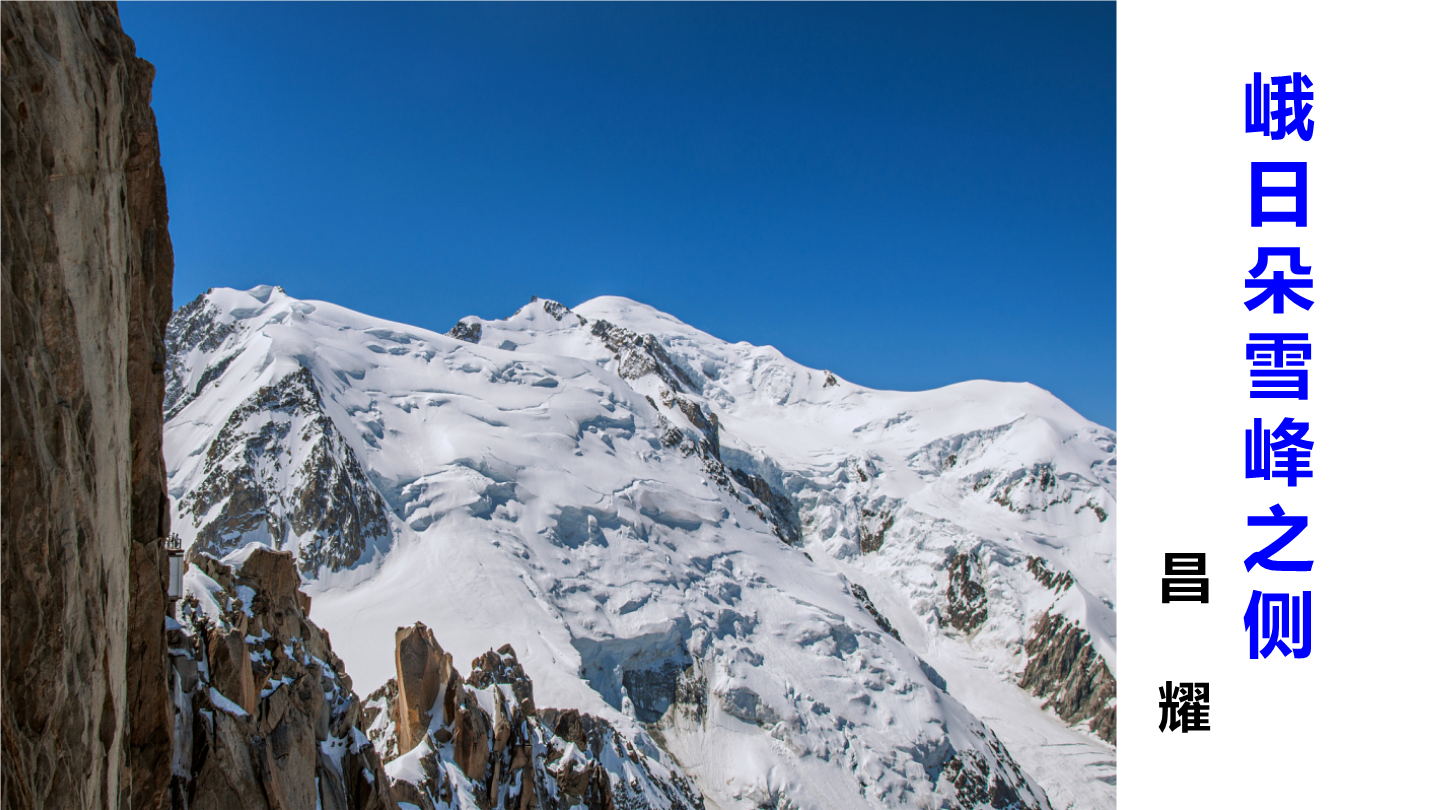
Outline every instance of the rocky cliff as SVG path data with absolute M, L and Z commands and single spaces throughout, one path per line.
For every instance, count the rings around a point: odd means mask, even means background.
M 631 740 L 604 720 L 569 709 L 536 709 L 534 684 L 508 644 L 477 657 L 463 680 L 431 630 L 420 623 L 395 632 L 396 677 L 361 702 L 326 632 L 309 619 L 310 599 L 302 590 L 295 556 L 254 543 L 221 559 L 191 547 L 177 619 L 167 624 L 175 720 L 172 806 L 178 810 L 365 810 L 492 808 L 523 810 L 582 806 L 594 810 L 625 808 L 702 808 L 703 799 L 673 761 L 648 739 Z
M 6 807 L 151 808 L 167 804 L 171 739 L 165 656 L 163 538 L 169 517 L 161 442 L 165 328 L 171 309 L 172 257 L 156 127 L 149 103 L 153 71 L 121 29 L 116 4 L 5 3 L 3 10 L 3 365 L 3 628 L 3 785 Z
M 672 759 L 647 739 L 631 740 L 604 720 L 572 709 L 536 709 L 534 684 L 508 644 L 473 659 L 469 676 L 462 679 L 430 628 L 419 624 L 396 631 L 397 676 L 367 698 L 363 714 L 364 731 L 383 749 L 396 797 L 425 810 L 474 807 L 519 810 L 581 807 L 591 810 L 662 808 L 701 810 L 705 805 L 698 791 Z
M 173 774 L 173 807 L 210 810 L 395 810 L 397 806 L 377 751 L 361 728 L 361 707 L 342 662 L 331 650 L 328 634 L 308 619 L 310 598 L 299 590 L 301 579 L 292 554 L 253 546 L 223 561 L 195 549 L 189 552 L 184 595 L 176 620 L 168 624 L 175 718 L 175 752 L 169 772 Z

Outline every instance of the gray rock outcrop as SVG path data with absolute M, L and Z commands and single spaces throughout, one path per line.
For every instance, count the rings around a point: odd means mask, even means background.
M 480 319 L 474 316 L 467 316 L 459 321 L 452 329 L 447 332 L 447 336 L 471 343 L 478 343 L 482 334 Z

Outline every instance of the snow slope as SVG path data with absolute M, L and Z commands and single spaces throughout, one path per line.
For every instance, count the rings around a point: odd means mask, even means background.
M 770 347 L 726 343 L 634 301 L 607 296 L 571 309 L 537 299 L 503 322 L 468 318 L 444 336 L 263 288 L 213 291 L 177 312 L 169 333 L 166 449 L 176 532 L 219 554 L 257 540 L 297 552 L 322 624 L 362 694 L 394 672 L 393 629 L 422 620 L 459 662 L 509 642 L 552 704 L 604 717 L 640 745 L 662 745 L 715 807 L 1048 806 L 1113 808 L 1114 616 L 1114 436 L 1034 386 L 974 381 L 916 393 L 873 391 L 794 363 Z

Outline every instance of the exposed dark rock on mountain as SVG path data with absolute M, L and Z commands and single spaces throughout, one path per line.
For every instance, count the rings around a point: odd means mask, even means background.
M 751 475 L 737 468 L 731 468 L 730 474 L 768 508 L 769 513 L 768 517 L 777 536 L 790 545 L 796 545 L 801 539 L 800 520 L 794 503 L 783 494 L 771 487 L 766 480 L 758 475 Z
M 883 508 L 874 509 L 862 508 L 858 532 L 859 536 L 858 540 L 859 548 L 862 553 L 871 553 L 879 550 L 884 542 L 886 533 L 892 528 L 895 519 L 894 514 Z M 865 480 L 863 470 L 859 475 Z
M 618 372 L 623 379 L 637 379 L 647 374 L 654 373 L 674 391 L 701 392 L 701 388 L 694 380 L 690 373 L 677 363 L 653 335 L 643 334 L 600 320 L 591 325 L 591 333 L 600 339 L 619 361 Z
M 325 411 L 311 371 L 302 367 L 260 390 L 232 411 L 206 453 L 204 481 L 179 500 L 179 513 L 201 521 L 193 544 L 201 551 L 222 555 L 258 538 L 278 548 L 295 537 L 300 548 L 300 570 L 308 575 L 355 565 L 371 544 L 388 542 L 390 535 L 384 502 L 368 480 L 357 457 Z
M 959 807 L 968 810 L 983 807 L 1008 808 L 1012 810 L 1039 810 L 1043 805 L 1018 793 L 1012 786 L 1019 782 L 1020 769 L 998 745 L 992 750 L 1000 759 L 1000 766 L 993 769 L 985 759 L 971 751 L 961 752 L 947 761 L 941 776 L 955 786 L 958 792 L 957 801 Z
M 234 324 L 216 320 L 217 310 L 202 295 L 175 311 L 168 324 L 165 335 L 166 357 L 166 386 L 164 400 L 165 419 L 171 418 L 221 376 L 237 355 L 232 354 L 217 360 L 209 365 L 197 384 L 188 389 L 183 385 L 180 364 L 187 353 L 196 350 L 208 353 L 218 350 L 234 330 Z
M 587 324 L 587 319 L 575 313 L 568 307 L 556 301 L 545 299 L 542 303 L 544 310 L 557 321 L 562 321 L 566 315 L 572 315 L 578 320 L 579 324 L 583 326 Z M 532 302 L 540 299 L 532 296 Z
M 173 263 L 156 127 L 149 103 L 153 71 L 121 29 L 116 4 L 5 3 L 3 7 L 3 318 L 3 588 L 3 786 L 6 808 L 155 808 L 166 802 L 171 740 L 165 670 L 163 549 L 169 515 L 161 444 L 165 325 L 169 316 Z
M 397 810 L 379 753 L 363 732 L 361 706 L 341 661 L 331 649 L 328 635 L 308 618 L 309 597 L 299 590 L 301 579 L 291 553 L 255 547 L 242 562 L 230 565 L 202 552 L 189 552 L 191 588 L 168 632 L 175 686 L 176 738 L 172 788 L 172 807 L 223 810 L 231 808 L 319 808 L 323 810 Z
M 874 604 L 865 588 L 855 583 L 850 583 L 849 588 L 858 601 L 875 620 L 882 630 L 903 643 L 903 639 L 888 620 L 881 614 Z
M 1104 659 L 1097 653 L 1089 634 L 1071 620 L 1047 612 L 1036 624 L 1024 646 L 1029 659 L 1019 685 L 1046 700 L 1046 705 L 1068 723 L 1087 721 L 1089 729 L 1108 742 L 1115 744 L 1116 681 Z
M 662 403 L 667 407 L 673 406 L 678 407 L 692 425 L 701 431 L 703 438 L 703 449 L 709 457 L 718 459 L 720 455 L 719 433 L 720 425 L 718 416 L 711 412 L 702 404 L 688 397 L 677 395 L 668 388 L 663 388 L 660 393 Z
M 478 343 L 481 337 L 482 331 L 480 320 L 472 315 L 462 319 L 445 334 L 450 337 L 471 343 Z
M 1030 626 L 1024 647 L 1028 659 L 1019 681 L 1020 687 L 1045 700 L 1045 706 L 1068 723 L 1087 723 L 1089 730 L 1110 743 L 1115 743 L 1116 684 L 1113 675 L 1088 633 L 1075 622 L 1047 611 Z M 954 556 L 949 566 L 949 584 L 947 592 L 947 622 L 957 631 L 970 634 L 983 626 L 990 612 L 983 559 L 979 546 Z M 1031 556 L 1026 563 L 1026 571 L 1044 587 L 1061 596 L 1076 584 L 1070 572 L 1058 573 L 1042 558 Z
M 1073 576 L 1068 572 L 1059 575 L 1044 559 L 1032 556 L 1028 559 L 1026 569 L 1030 573 L 1044 586 L 1057 592 L 1062 593 L 1074 584 Z
M 1042 511 L 1052 506 L 1071 502 L 1072 494 L 1069 489 L 1060 487 L 1053 465 L 1047 463 L 1035 465 L 1028 469 L 1016 470 L 998 482 L 991 494 L 992 501 L 1019 514 Z
M 988 616 L 988 600 L 980 569 L 982 564 L 973 549 L 967 552 L 955 554 L 948 567 L 949 579 L 947 590 L 947 619 L 951 626 L 963 633 L 969 633 L 982 626 Z

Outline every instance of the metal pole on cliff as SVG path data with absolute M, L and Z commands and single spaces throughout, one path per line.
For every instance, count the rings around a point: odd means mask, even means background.
M 179 535 L 171 533 L 163 542 L 168 559 L 168 578 L 166 598 L 167 614 L 172 618 L 176 618 L 176 606 L 183 592 L 184 552 Z

